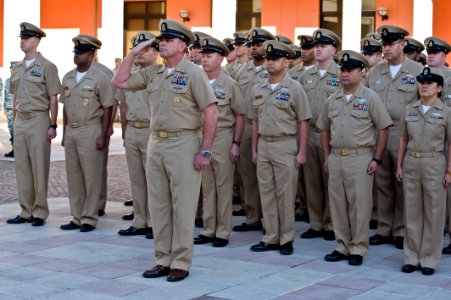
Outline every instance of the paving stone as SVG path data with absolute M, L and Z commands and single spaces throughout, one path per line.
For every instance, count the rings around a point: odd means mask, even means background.
M 351 289 L 339 287 L 334 287 L 317 284 L 314 284 L 298 290 L 290 294 L 299 295 L 311 299 L 347 299 L 353 296 L 360 294 L 362 291 Z

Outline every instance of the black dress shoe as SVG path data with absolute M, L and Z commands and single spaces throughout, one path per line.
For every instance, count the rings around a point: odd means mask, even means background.
M 289 255 L 293 254 L 294 249 L 293 248 L 292 242 L 288 242 L 280 246 L 280 254 L 283 255 Z
M 167 277 L 167 281 L 171 282 L 175 282 L 180 281 L 184 279 L 189 276 L 189 272 L 187 270 L 177 269 L 171 269 Z
M 336 250 L 335 249 L 332 253 L 325 255 L 324 259 L 329 262 L 336 262 L 349 259 L 347 258 L 349 257 L 340 252 Z
M 143 272 L 142 276 L 146 278 L 156 278 L 166 276 L 169 274 L 171 268 L 160 265 L 157 265 L 151 269 L 147 270 Z
M 303 233 L 302 233 L 300 237 L 304 239 L 310 239 L 320 237 L 324 237 L 324 232 L 322 231 L 317 231 L 313 229 L 309 228 L 311 229 L 309 229 Z
M 451 244 L 448 245 L 448 246 L 442 249 L 442 254 L 449 254 L 447 255 L 451 254 Z
M 95 230 L 95 226 L 93 226 L 89 224 L 82 224 L 80 230 L 80 232 L 89 232 Z
M 146 235 L 146 239 L 154 239 L 153 230 L 151 226 L 150 228 L 149 226 L 148 231 Z
M 377 227 L 378 221 L 376 220 L 370 220 L 369 226 L 369 230 L 370 229 L 374 230 L 377 229 Z
M 124 214 L 122 217 L 123 220 L 132 221 L 134 218 L 134 212 L 133 212 L 129 214 Z
M 398 236 L 394 238 L 394 243 L 396 248 L 399 249 L 403 249 L 404 238 L 400 236 Z
M 214 239 L 215 238 L 204 236 L 206 235 L 199 234 L 197 238 L 196 236 L 194 239 L 194 244 L 198 245 L 200 244 L 213 243 Z
M 128 200 L 124 201 L 124 206 L 133 206 L 133 199 Z
M 369 245 L 377 245 L 388 244 L 393 243 L 393 237 L 385 236 L 383 236 L 379 234 L 376 234 L 369 238 Z
M 418 268 L 419 267 L 410 264 L 406 264 L 402 267 L 401 271 L 405 273 L 411 273 L 417 270 Z
M 356 266 L 361 265 L 363 261 L 363 257 L 361 255 L 357 255 L 353 254 L 355 255 L 349 255 L 349 260 L 348 264 L 351 265 Z
M 430 275 L 434 274 L 435 270 L 431 268 L 425 267 L 423 267 L 422 270 L 422 274 L 425 275 Z
M 39 218 L 35 217 L 37 218 L 33 218 L 32 225 L 33 226 L 37 227 L 38 226 L 42 226 L 46 223 L 45 222 L 43 219 Z
M 9 152 L 5 154 L 4 153 L 4 157 L 9 158 L 14 158 L 14 150 L 13 150 Z
M 262 252 L 274 250 L 280 250 L 280 245 L 274 244 L 268 244 L 264 242 L 260 241 L 259 244 L 252 245 L 250 248 L 251 251 L 256 252 Z
M 105 210 L 104 209 L 100 209 L 99 208 L 98 213 L 99 218 L 100 216 L 104 216 L 105 214 Z
M 237 225 L 233 227 L 233 231 L 241 232 L 252 231 L 259 231 L 263 229 L 262 225 L 257 223 L 256 224 L 252 224 L 242 223 L 241 225 Z
M 126 236 L 144 235 L 145 235 L 148 233 L 148 229 L 146 228 L 138 228 L 134 226 L 130 226 L 128 229 L 120 230 L 118 232 L 119 235 Z
M 213 245 L 211 246 L 216 247 L 226 247 L 224 246 L 228 245 L 229 241 L 226 239 L 224 239 L 216 237 L 215 239 L 214 237 Z
M 328 241 L 334 241 L 335 239 L 334 231 L 332 230 L 328 230 L 324 232 L 324 239 Z
M 240 208 L 242 209 L 234 210 L 232 213 L 233 216 L 246 216 L 246 212 L 244 208 Z
M 195 227 L 199 228 L 203 228 L 203 220 L 202 218 L 198 218 L 196 219 L 195 220 Z
M 18 215 L 15 218 L 9 219 L 6 221 L 8 224 L 14 224 L 31 223 L 32 221 L 32 219 L 26 219 Z
M 80 229 L 81 226 L 78 225 L 71 221 L 70 223 L 66 224 L 60 226 L 60 229 L 65 230 L 71 230 Z

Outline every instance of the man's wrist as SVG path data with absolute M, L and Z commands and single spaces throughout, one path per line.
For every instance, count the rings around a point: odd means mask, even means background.
M 58 126 L 57 124 L 50 124 L 49 127 L 55 129 L 56 130 Z
M 205 149 L 201 149 L 200 153 L 202 157 L 207 158 L 211 158 L 212 153 L 211 150 Z
M 381 165 L 382 164 L 382 160 L 380 159 L 375 158 L 377 157 L 373 157 L 372 160 L 373 161 L 377 163 L 377 165 Z

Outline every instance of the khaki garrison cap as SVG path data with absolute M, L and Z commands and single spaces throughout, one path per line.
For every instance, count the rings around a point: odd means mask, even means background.
M 398 40 L 403 40 L 405 37 L 409 35 L 408 31 L 400 27 L 389 25 L 382 25 L 384 26 L 380 26 L 377 30 L 377 32 L 381 34 L 381 42 L 384 43 L 392 43 Z
M 245 34 L 240 32 L 235 32 L 233 35 L 234 40 L 234 44 L 241 45 L 245 44 L 247 42 Z
M 404 53 L 408 52 L 412 52 L 414 51 L 419 53 L 423 51 L 425 48 L 423 44 L 417 40 L 412 38 L 405 38 L 406 42 L 406 46 L 404 48 Z
M 288 45 L 293 44 L 292 40 L 289 38 L 285 36 L 281 35 L 275 35 L 275 40 L 282 42 Z
M 427 51 L 437 51 L 444 52 L 446 55 L 450 50 L 451 52 L 451 48 L 449 44 L 444 40 L 437 37 L 432 37 L 429 37 L 424 40 L 424 43 L 426 47 Z
M 234 50 L 234 46 L 235 40 L 230 38 L 225 38 L 223 41 L 224 45 L 230 50 L 228 51 L 232 51 Z
M 135 47 L 141 43 L 145 41 L 153 39 L 157 37 L 153 34 L 147 31 L 140 31 L 142 32 L 138 32 L 132 39 L 132 43 L 133 47 Z M 151 44 L 150 46 L 158 50 L 159 50 L 159 44 L 157 40 L 154 40 Z
M 298 35 L 297 38 L 300 42 L 300 45 L 302 49 L 309 49 L 313 47 L 314 46 L 313 41 L 314 41 L 313 36 L 307 35 Z
M 293 49 L 295 51 L 295 55 L 294 58 L 300 57 L 301 55 L 301 47 L 297 45 L 293 44 L 290 44 L 289 47 Z
M 160 33 L 157 37 L 157 40 L 158 39 L 162 37 L 174 38 L 178 38 L 185 42 L 189 45 L 193 43 L 195 39 L 195 37 L 193 33 L 189 28 L 182 24 L 176 21 L 170 20 L 162 20 L 160 23 Z
M 331 31 L 326 29 L 321 28 L 314 31 L 313 35 L 314 41 L 314 45 L 318 43 L 329 44 L 335 47 L 335 48 L 339 48 L 341 44 L 341 40 L 335 33 Z
M 226 45 L 222 42 L 213 37 L 209 36 L 201 39 L 200 44 L 201 42 L 201 51 L 204 52 L 213 52 L 218 53 L 223 56 L 228 56 L 230 52 Z
M 381 39 L 381 35 L 379 33 L 375 32 L 371 32 L 367 34 L 366 34 L 365 38 L 370 38 L 372 39 L 379 40 Z
M 417 80 L 418 82 L 425 81 L 437 82 L 439 86 L 443 86 L 444 82 L 444 79 L 443 74 L 441 69 L 437 68 L 435 68 L 425 67 L 420 74 L 420 75 L 417 76 Z
M 268 40 L 275 40 L 275 37 L 269 32 L 259 27 L 253 27 L 249 32 L 248 39 L 251 43 L 255 43 L 264 42 Z
M 80 54 L 85 53 L 90 51 L 94 51 L 101 48 L 101 42 L 97 39 L 88 35 L 80 34 L 73 38 L 72 40 L 74 43 L 74 48 L 73 52 L 77 54 Z
M 293 58 L 295 55 L 295 51 L 286 44 L 285 43 L 274 40 L 269 40 L 265 42 L 264 41 L 263 47 L 265 48 L 265 52 L 267 57 L 278 57 Z
M 46 36 L 46 33 L 36 26 L 30 23 L 26 22 L 22 22 L 21 24 L 20 22 L 20 37 L 36 37 L 40 39 L 41 38 Z
M 367 67 L 368 67 L 368 62 L 363 55 L 357 52 L 350 50 L 344 50 L 339 52 L 337 56 L 339 61 L 340 69 L 354 69 L 358 68 L 363 69 Z
M 382 46 L 381 42 L 375 39 L 369 38 L 365 38 L 361 40 L 361 50 L 362 54 L 367 55 L 372 53 L 381 52 L 382 52 Z

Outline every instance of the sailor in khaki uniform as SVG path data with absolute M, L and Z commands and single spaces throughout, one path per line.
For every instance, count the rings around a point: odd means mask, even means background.
M 400 135 L 396 176 L 398 180 L 403 182 L 405 197 L 405 222 L 406 226 L 404 244 L 405 264 L 402 268 L 403 272 L 410 273 L 420 268 L 423 275 L 432 275 L 440 262 L 443 240 L 443 225 L 445 221 L 446 207 L 446 191 L 451 182 L 451 162 L 446 157 L 451 157 L 451 109 L 442 103 L 438 96 L 442 89 L 444 80 L 440 69 L 426 67 L 417 78 L 419 85 L 419 91 L 420 99 L 406 107 L 399 122 Z M 444 153 L 446 143 L 448 147 L 448 155 Z
M 370 38 L 365 38 L 360 41 L 361 45 L 361 52 L 364 56 L 368 63 L 368 65 L 367 69 L 365 73 L 365 79 L 367 78 L 369 73 L 374 67 L 375 66 L 383 61 L 382 52 L 382 43 L 378 40 Z
M 100 48 L 95 38 L 85 35 L 79 35 L 71 39 L 74 43 L 74 63 L 78 66 L 64 76 L 60 102 L 64 104 L 64 133 L 62 144 L 65 148 L 66 166 L 70 208 L 73 219 L 69 223 L 59 226 L 63 230 L 73 230 L 78 229 L 82 232 L 88 232 L 94 230 L 98 222 L 98 206 L 102 185 L 102 178 L 104 159 L 104 153 L 103 149 L 107 143 L 111 117 L 111 108 L 114 102 L 113 88 L 110 81 L 100 67 L 98 63 L 94 63 L 96 50 Z
M 146 172 L 147 147 L 150 134 L 150 105 L 148 99 L 146 90 L 134 91 L 126 91 L 118 89 L 115 98 L 120 104 L 121 110 L 121 119 L 122 131 L 126 153 L 127 164 L 129 172 L 132 194 L 134 200 L 133 205 L 133 219 L 132 224 L 128 229 L 119 230 L 118 234 L 123 236 L 144 235 L 149 239 L 153 238 L 150 210 L 148 200 Z M 158 44 L 155 40 L 146 53 L 137 56 L 135 62 L 138 66 L 137 71 L 155 64 L 158 56 Z M 137 46 L 141 43 L 155 38 L 156 36 L 146 31 L 142 31 L 137 33 L 133 41 L 133 47 Z
M 443 88 L 441 94 L 441 101 L 447 106 L 451 108 L 451 78 L 449 78 L 445 80 Z M 451 192 L 447 192 L 447 205 L 448 227 L 448 234 L 451 234 L 451 223 L 450 219 L 451 213 Z M 451 243 L 450 241 L 449 245 L 442 250 L 442 254 L 451 254 Z
M 256 84 L 251 94 L 252 106 L 248 117 L 252 118 L 252 143 L 253 161 L 257 166 L 257 172 L 263 215 L 265 233 L 260 243 L 251 246 L 251 251 L 259 252 L 273 250 L 279 250 L 281 255 L 291 255 L 293 251 L 293 243 L 295 236 L 294 203 L 297 189 L 298 170 L 306 161 L 306 150 L 311 113 L 307 97 L 301 85 L 292 79 L 287 71 L 288 58 L 294 56 L 294 50 L 287 45 L 277 41 L 268 41 L 264 43 L 267 60 L 267 69 L 270 77 Z M 299 134 L 299 146 L 295 136 Z
M 233 231 L 239 231 L 262 230 L 261 219 L 261 209 L 260 196 L 256 172 L 256 167 L 252 160 L 252 122 L 248 117 L 247 120 L 241 143 L 240 150 L 239 167 L 243 185 L 243 189 L 246 217 L 244 224 L 233 226 Z M 251 92 L 256 83 L 264 79 L 269 77 L 265 67 L 265 50 L 262 43 L 268 40 L 274 40 L 274 36 L 270 33 L 262 28 L 257 27 L 250 30 L 249 41 L 252 46 L 252 54 L 253 60 L 248 62 L 245 66 L 242 67 L 235 78 L 239 85 L 244 98 L 247 112 L 252 108 Z
M 447 54 L 451 51 L 451 47 L 448 42 L 440 38 L 431 36 L 425 39 L 424 44 L 426 45 L 427 57 L 427 66 L 441 69 L 443 74 L 444 80 L 446 80 L 451 77 L 451 69 L 445 66 Z
M 214 247 L 225 247 L 228 243 L 231 229 L 233 188 L 234 180 L 234 166 L 239 156 L 241 138 L 244 128 L 246 105 L 237 83 L 220 68 L 223 58 L 228 55 L 229 50 L 223 43 L 213 37 L 201 38 L 202 65 L 210 82 L 214 95 L 218 102 L 218 117 L 216 133 L 212 151 L 210 167 L 202 171 L 203 215 L 203 229 L 200 235 L 194 239 L 194 244 L 203 244 L 212 242 Z
M 410 59 L 416 62 L 419 62 L 420 56 L 420 55 L 425 48 L 423 44 L 419 41 L 415 39 L 411 38 L 405 38 L 406 45 L 403 50 L 404 54 Z
M 226 46 L 229 51 L 229 53 L 226 57 L 227 64 L 226 64 L 225 68 L 229 75 L 230 75 L 238 59 L 236 55 L 236 52 L 234 46 L 234 39 L 230 38 L 227 38 L 223 40 L 224 45 Z
M 292 44 L 288 45 L 295 51 L 295 55 L 289 59 L 289 73 L 292 79 L 299 82 L 299 80 L 303 71 L 303 67 L 301 57 L 301 50 L 300 46 Z
M 160 55 L 166 61 L 164 66 L 152 66 L 136 73 L 129 74 L 136 56 L 145 52 L 153 41 L 146 41 L 135 47 L 123 61 L 113 78 L 113 84 L 122 89 L 135 90 L 148 89 L 151 111 L 150 127 L 152 132 L 148 145 L 146 169 L 150 208 L 152 213 L 152 222 L 155 245 L 156 266 L 144 272 L 143 277 L 150 278 L 166 276 L 168 281 L 180 281 L 187 277 L 192 260 L 193 248 L 194 221 L 201 182 L 201 170 L 210 166 L 211 152 L 217 124 L 217 113 L 216 100 L 213 94 L 205 73 L 200 69 L 184 58 L 186 46 L 194 41 L 194 34 L 183 24 L 170 20 L 163 20 L 160 24 L 159 45 Z M 198 134 L 202 124 L 202 139 Z
M 367 226 L 370 220 L 372 205 L 373 176 L 377 169 L 388 138 L 389 128 L 393 123 L 381 100 L 377 94 L 362 84 L 363 71 L 368 65 L 366 59 L 359 53 L 349 50 L 344 50 L 337 55 L 340 60 L 340 80 L 342 87 L 328 98 L 317 121 L 317 125 L 321 132 L 321 140 L 325 158 L 324 170 L 329 173 L 329 199 L 331 214 L 337 245 L 336 250 L 325 256 L 325 260 L 332 262 L 349 259 L 349 265 L 360 265 L 368 250 L 369 231 Z M 372 149 L 375 145 L 376 150 L 373 157 Z
M 385 152 L 381 158 L 383 162 L 376 174 L 378 205 L 378 218 L 377 233 L 370 238 L 370 245 L 377 245 L 395 242 L 396 248 L 403 249 L 404 219 L 403 209 L 404 205 L 402 185 L 395 180 L 395 170 L 399 137 L 399 133 L 397 125 L 406 105 L 417 100 L 417 85 L 416 76 L 421 72 L 422 66 L 406 57 L 403 52 L 405 44 L 404 38 L 408 35 L 408 31 L 395 26 L 385 25 L 378 28 L 378 32 L 381 34 L 385 61 L 375 66 L 369 75 L 367 81 L 368 87 L 377 93 L 381 98 L 394 123 L 390 130 L 389 140 Z
M 320 131 L 316 126 L 317 119 L 327 98 L 340 87 L 339 74 L 339 67 L 333 60 L 336 50 L 340 46 L 341 42 L 340 38 L 334 33 L 326 29 L 318 29 L 313 33 L 314 41 L 314 47 L 316 63 L 315 67 L 305 71 L 300 81 L 304 88 L 308 96 L 313 117 L 310 121 L 311 129 L 309 133 L 309 141 L 307 151 L 307 162 L 303 168 L 305 178 L 307 205 L 310 223 L 310 227 L 305 233 L 301 234 L 301 238 L 311 239 L 309 238 L 323 237 L 327 240 L 335 240 L 330 214 L 328 197 L 327 192 L 328 180 L 327 175 L 323 170 L 324 160 L 323 153 L 320 141 Z
M 233 35 L 234 41 L 233 45 L 236 53 L 237 59 L 233 64 L 231 68 L 230 75 L 233 79 L 237 79 L 236 77 L 240 69 L 249 61 L 248 56 L 248 49 L 246 45 L 245 44 L 247 41 L 244 34 L 240 32 L 235 32 Z
M 21 212 L 17 217 L 7 220 L 7 224 L 16 224 L 32 222 L 32 226 L 43 226 L 49 213 L 47 198 L 51 140 L 56 137 L 58 105 L 57 96 L 60 92 L 61 86 L 56 66 L 44 57 L 37 50 L 41 38 L 47 36 L 42 30 L 32 24 L 24 22 L 20 24 L 20 46 L 25 55 L 24 59 L 16 64 L 13 70 L 10 81 L 10 92 L 14 95 L 13 106 L 15 119 L 14 124 L 14 149 L 18 195 Z

